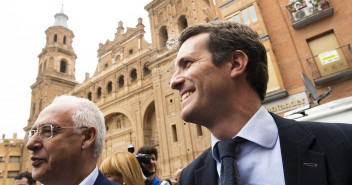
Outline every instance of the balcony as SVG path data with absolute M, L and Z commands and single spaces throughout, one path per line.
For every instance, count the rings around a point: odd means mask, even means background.
M 334 11 L 333 8 L 330 3 L 329 0 L 291 0 L 290 4 L 286 6 L 286 8 L 288 12 L 294 29 L 298 29 L 331 15 L 333 15 Z
M 319 54 L 306 59 L 309 67 L 310 73 L 313 78 L 315 85 L 321 85 L 327 83 L 327 82 L 338 81 L 338 82 L 347 80 L 352 78 L 352 49 L 350 45 L 351 44 L 347 44 L 338 48 L 328 51 Z

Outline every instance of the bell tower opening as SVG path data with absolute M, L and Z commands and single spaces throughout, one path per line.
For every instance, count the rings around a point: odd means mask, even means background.
M 66 73 L 67 71 L 67 65 L 66 61 L 62 60 L 61 59 L 60 66 L 60 72 L 62 73 Z

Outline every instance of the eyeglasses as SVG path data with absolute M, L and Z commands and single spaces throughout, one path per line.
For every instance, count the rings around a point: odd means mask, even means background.
M 69 128 L 74 128 L 73 126 L 71 127 L 66 127 L 58 126 L 50 124 L 46 124 L 42 125 L 37 129 L 34 128 L 29 131 L 28 134 L 28 139 L 29 139 L 38 132 L 38 134 L 40 139 L 49 139 L 53 137 L 54 135 L 54 129 Z M 85 126 L 83 127 L 80 128 L 89 128 Z

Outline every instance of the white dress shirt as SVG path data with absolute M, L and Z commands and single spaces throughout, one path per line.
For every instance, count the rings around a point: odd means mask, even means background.
M 97 178 L 99 173 L 98 170 L 97 165 L 92 172 L 91 171 L 90 175 L 85 178 L 79 185 L 93 185 Z
M 274 120 L 267 110 L 262 106 L 250 120 L 245 125 L 235 137 L 239 136 L 249 141 L 239 145 L 239 151 L 237 155 L 237 163 L 241 179 L 242 185 L 285 185 L 280 143 L 277 126 Z M 212 135 L 211 134 L 212 142 L 212 154 L 217 163 L 217 170 L 219 177 L 218 184 L 220 185 L 221 181 L 220 180 L 221 162 L 217 148 L 215 145 L 219 140 Z

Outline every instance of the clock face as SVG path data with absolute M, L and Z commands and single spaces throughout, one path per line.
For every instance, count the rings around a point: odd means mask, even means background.
M 166 46 L 168 50 L 172 50 L 177 44 L 178 40 L 173 36 L 172 36 L 167 40 L 166 45 Z

